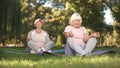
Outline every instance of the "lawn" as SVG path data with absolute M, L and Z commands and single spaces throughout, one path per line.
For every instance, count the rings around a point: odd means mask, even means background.
M 24 52 L 25 52 L 25 48 L 13 48 L 1 47 L 0 50 L 0 68 L 119 68 L 120 66 L 120 48 L 112 47 L 104 47 L 100 48 L 100 47 L 95 48 L 95 50 L 115 50 L 116 52 L 116 54 L 113 54 L 109 55 L 111 54 L 107 55 L 109 54 L 100 55 L 96 55 L 87 57 L 73 56 L 55 56 L 46 54 L 42 56 L 41 56 L 34 54 L 16 54 L 6 53 L 6 51 Z M 64 54 L 62 53 L 58 53 L 62 55 Z

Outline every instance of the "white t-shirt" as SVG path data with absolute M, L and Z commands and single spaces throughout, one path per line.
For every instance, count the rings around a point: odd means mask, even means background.
M 32 39 L 32 41 L 36 43 L 36 45 L 38 45 L 42 46 L 49 41 L 50 41 L 50 40 L 49 36 L 47 32 L 43 30 L 42 31 L 41 33 L 37 33 L 35 32 L 37 31 L 33 30 L 28 33 L 28 37 Z

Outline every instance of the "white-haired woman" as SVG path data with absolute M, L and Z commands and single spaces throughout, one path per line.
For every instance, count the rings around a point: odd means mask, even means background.
M 31 50 L 29 50 L 40 55 L 42 55 L 44 51 L 45 52 L 48 51 L 54 46 L 55 38 L 54 38 L 51 40 L 50 41 L 49 34 L 47 32 L 42 29 L 42 27 L 44 23 L 42 20 L 42 19 L 39 18 L 35 20 L 34 23 L 35 29 L 34 29 L 29 32 L 26 40 L 27 40 L 28 48 L 29 46 Z
M 73 13 L 73 14 L 70 19 L 69 22 L 70 25 L 66 26 L 64 32 L 63 33 L 65 36 L 67 40 L 66 42 L 65 53 L 67 55 L 76 55 L 77 54 L 81 56 L 90 55 L 92 51 L 95 47 L 97 42 L 96 38 L 99 37 L 100 37 L 100 33 L 98 32 L 96 32 L 90 35 L 88 35 L 86 28 L 81 26 L 82 20 L 81 15 L 80 17 L 79 13 Z

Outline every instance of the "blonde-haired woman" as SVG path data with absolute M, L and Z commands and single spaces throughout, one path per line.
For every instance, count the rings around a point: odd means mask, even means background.
M 100 33 L 98 32 L 96 32 L 90 35 L 88 35 L 86 28 L 81 26 L 82 21 L 82 17 L 78 14 L 80 13 L 73 13 L 73 14 L 70 19 L 69 22 L 70 25 L 66 26 L 64 32 L 63 33 L 67 40 L 66 42 L 65 53 L 67 55 L 74 55 L 79 54 L 77 55 L 84 56 L 91 55 L 92 50 L 95 48 L 97 42 L 96 38 L 99 37 L 100 37 Z

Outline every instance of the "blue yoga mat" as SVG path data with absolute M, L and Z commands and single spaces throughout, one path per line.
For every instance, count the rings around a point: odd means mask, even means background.
M 63 49 L 59 50 L 52 50 L 53 53 L 65 52 L 65 50 Z
M 16 54 L 30 54 L 26 52 L 21 52 L 9 51 L 5 51 L 5 53 Z

